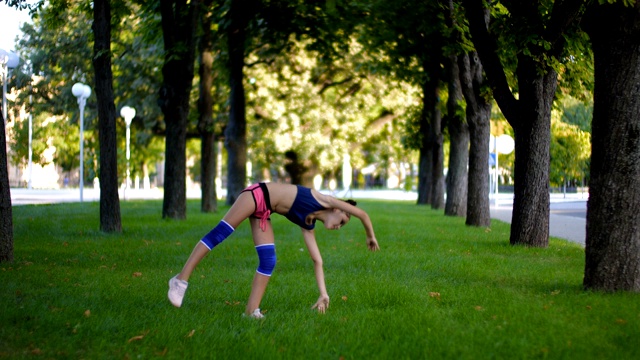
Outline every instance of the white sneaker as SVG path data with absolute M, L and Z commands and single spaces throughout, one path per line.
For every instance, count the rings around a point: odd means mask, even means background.
M 168 297 L 170 301 L 173 305 L 180 308 L 188 285 L 188 282 L 183 280 L 177 279 L 177 275 L 169 280 L 169 286 Z
M 249 317 L 259 319 L 263 319 L 264 317 L 264 316 L 261 312 L 259 308 L 257 308 L 249 315 L 247 316 Z M 243 316 L 246 316 L 244 313 Z

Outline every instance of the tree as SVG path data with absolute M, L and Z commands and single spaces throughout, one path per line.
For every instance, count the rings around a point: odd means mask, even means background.
M 456 216 L 467 216 L 468 177 L 469 151 L 469 127 L 465 117 L 463 106 L 463 96 L 461 80 L 466 79 L 461 76 L 459 62 L 463 56 L 450 49 L 446 63 L 448 88 L 447 111 L 445 123 L 449 131 L 450 144 L 449 168 L 446 180 L 446 195 L 445 215 Z M 452 0 L 448 0 L 448 13 L 445 18 L 447 27 L 450 31 L 451 43 L 460 43 L 460 33 L 454 30 L 456 25 L 454 4 Z
M 212 34 L 213 0 L 205 0 L 203 3 L 203 10 L 201 14 L 202 33 L 199 45 L 199 89 L 198 112 L 199 116 L 198 127 L 201 137 L 201 187 L 202 191 L 201 202 L 201 212 L 213 212 L 217 211 L 217 199 L 216 186 L 215 182 L 217 161 L 216 156 L 216 141 L 215 124 L 213 116 L 213 112 L 214 102 L 212 93 L 213 81 L 213 64 L 214 54 Z
M 443 141 L 439 92 L 444 76 L 441 66 L 444 62 L 443 51 L 444 39 L 441 33 L 444 27 L 442 12 L 437 2 L 423 2 L 416 4 L 402 2 L 373 1 L 362 5 L 363 11 L 368 15 L 359 40 L 371 53 L 378 54 L 387 61 L 378 60 L 375 69 L 393 74 L 398 80 L 409 81 L 422 89 L 422 109 L 409 125 L 415 132 L 412 139 L 408 139 L 407 144 L 419 150 L 418 191 L 418 204 L 430 204 L 434 208 L 439 209 L 444 207 Z
M 474 226 L 490 226 L 491 222 L 489 200 L 489 167 L 488 163 L 489 153 L 488 145 L 490 137 L 490 122 L 492 102 L 489 98 L 489 91 L 486 87 L 486 81 L 484 77 L 482 65 L 476 52 L 472 51 L 461 56 L 460 61 L 462 91 L 466 101 L 466 117 L 470 133 L 468 189 L 467 213 L 466 224 Z
M 5 262 L 12 262 L 14 257 L 13 252 L 13 225 L 11 197 L 8 174 L 7 162 L 5 120 L 1 112 L 0 113 L 0 199 L 0 263 Z
M 558 70 L 566 52 L 567 40 L 575 36 L 582 9 L 583 0 L 554 1 L 501 2 L 494 4 L 490 28 L 486 27 L 485 10 L 482 0 L 463 0 L 473 42 L 482 62 L 497 103 L 515 132 L 515 178 L 513 215 L 511 227 L 510 243 L 541 247 L 548 246 L 549 228 L 549 169 L 550 113 L 558 82 Z M 504 64 L 516 64 L 514 74 L 517 81 L 517 99 L 510 88 Z M 498 47 L 498 36 L 503 42 Z
M 99 172 L 100 184 L 100 229 L 105 232 L 122 232 L 118 187 L 117 156 L 115 109 L 113 87 L 113 75 L 111 65 L 111 6 L 109 0 L 95 0 L 93 3 L 94 19 L 92 28 L 94 36 L 94 53 L 93 60 L 98 107 L 100 154 L 99 160 L 100 164 Z
M 186 219 L 186 141 L 190 95 L 194 73 L 194 69 L 196 42 L 196 27 L 200 6 L 200 1 L 175 0 L 160 0 L 160 10 L 162 17 L 162 31 L 164 42 L 164 63 L 162 67 L 163 81 L 159 94 L 158 102 L 164 115 L 166 126 L 166 136 L 165 184 L 162 214 L 163 218 Z
M 230 110 L 229 119 L 225 133 L 225 143 L 228 153 L 228 169 L 227 196 L 226 201 L 228 205 L 233 204 L 240 193 L 246 185 L 246 170 L 247 154 L 246 131 L 246 118 L 243 67 L 244 69 L 246 32 L 250 14 L 246 2 L 238 0 L 230 0 L 229 17 L 229 26 L 227 30 L 228 51 L 229 55 L 228 62 L 230 86 Z
M 489 169 L 488 160 L 489 156 L 490 126 L 491 111 L 493 99 L 487 83 L 482 64 L 477 53 L 473 48 L 473 44 L 468 37 L 468 30 L 467 23 L 463 18 L 457 17 L 458 19 L 460 42 L 462 54 L 458 56 L 462 90 L 466 103 L 465 113 L 470 135 L 468 184 L 466 224 L 473 226 L 490 226 L 491 220 L 489 198 Z M 485 10 L 485 23 L 488 24 L 489 18 L 489 11 Z M 458 2 L 454 2 L 454 10 L 459 11 Z
M 583 284 L 586 289 L 610 291 L 624 290 L 640 292 L 640 232 L 638 228 L 640 219 L 640 101 L 640 1 L 630 2 L 629 7 L 619 1 L 614 4 L 604 4 L 600 1 L 590 4 L 583 25 L 590 38 L 593 47 L 595 84 L 592 129 L 592 147 L 589 196 L 587 217 L 585 274 Z M 604 28 L 600 24 L 608 24 Z

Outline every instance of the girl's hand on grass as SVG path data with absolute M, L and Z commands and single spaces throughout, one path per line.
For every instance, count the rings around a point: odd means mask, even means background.
M 329 306 L 329 296 L 327 295 L 321 295 L 318 299 L 314 306 L 313 305 L 312 309 L 317 309 L 319 313 L 320 313 L 324 314 L 326 310 Z
M 367 240 L 367 245 L 370 251 L 376 251 L 380 250 L 379 246 L 375 237 L 368 237 Z

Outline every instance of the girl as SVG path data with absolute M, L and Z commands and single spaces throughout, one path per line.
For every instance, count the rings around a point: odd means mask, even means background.
M 367 245 L 372 252 L 379 249 L 371 221 L 367 213 L 356 206 L 353 200 L 343 201 L 302 186 L 276 183 L 261 183 L 250 186 L 242 191 L 235 202 L 217 226 L 201 239 L 194 249 L 180 273 L 169 280 L 168 298 L 174 306 L 180 307 L 188 284 L 188 279 L 199 262 L 217 245 L 227 238 L 245 219 L 249 218 L 253 239 L 259 260 L 259 265 L 253 280 L 250 296 L 244 314 L 256 318 L 264 318 L 259 306 L 276 263 L 273 229 L 269 217 L 272 212 L 286 217 L 295 224 L 301 227 L 305 244 L 314 263 L 314 270 L 320 296 L 312 308 L 323 314 L 329 306 L 329 298 L 325 285 L 322 258 L 316 242 L 314 230 L 316 220 L 323 222 L 325 229 L 337 230 L 349 222 L 351 214 L 359 219 L 365 228 Z

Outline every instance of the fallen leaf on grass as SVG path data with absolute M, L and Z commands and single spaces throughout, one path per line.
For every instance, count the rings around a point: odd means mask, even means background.
M 84 316 L 87 317 L 87 318 L 91 316 L 91 312 L 88 308 L 84 313 Z
M 190 338 L 191 337 L 194 335 L 195 331 L 195 329 L 192 329 L 186 337 Z
M 144 338 L 144 335 L 137 335 L 139 336 L 135 336 L 129 339 L 128 342 L 130 343 L 134 341 L 141 340 Z
M 617 319 L 616 322 L 618 324 L 623 325 L 627 323 L 627 321 L 623 319 Z
M 441 294 L 438 292 L 429 292 L 429 296 L 438 300 L 442 299 L 441 298 Z
M 484 310 L 482 306 L 475 306 L 474 309 L 478 311 L 482 311 Z
M 240 302 L 238 301 L 229 302 L 231 301 L 225 301 L 225 304 L 231 306 L 236 306 L 240 304 Z
M 135 336 L 129 339 L 128 342 L 128 343 L 132 343 L 130 342 L 141 340 L 145 337 L 148 332 L 147 330 L 140 335 Z
M 345 301 L 347 301 L 348 297 L 347 299 L 347 296 L 342 296 L 342 300 Z
M 142 275 L 142 273 L 140 272 L 135 272 L 131 275 L 134 277 L 141 277 Z

